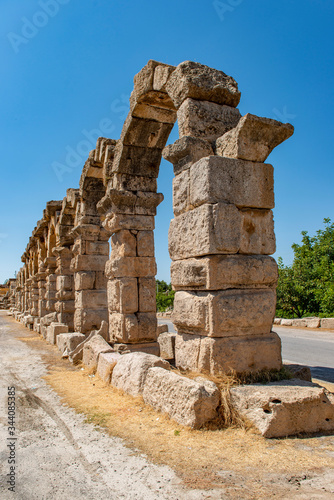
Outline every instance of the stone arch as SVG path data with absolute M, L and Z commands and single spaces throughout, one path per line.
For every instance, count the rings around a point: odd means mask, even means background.
M 178 117 L 180 139 L 164 150 L 164 157 L 174 164 L 173 203 L 174 214 L 169 233 L 169 249 L 172 260 L 172 283 L 176 291 L 174 320 L 178 330 L 176 363 L 182 368 L 217 373 L 233 368 L 238 371 L 279 367 L 281 362 L 279 339 L 270 333 L 275 308 L 276 264 L 269 256 L 275 249 L 272 212 L 273 203 L 272 166 L 262 164 L 272 149 L 293 133 L 293 126 L 249 115 L 242 117 L 236 108 L 241 97 L 235 80 L 222 72 L 188 60 L 176 67 L 150 61 L 134 78 L 134 88 L 130 100 L 130 112 L 126 120 L 119 140 L 110 149 L 103 162 L 103 177 L 107 192 L 98 205 L 105 229 L 111 234 L 112 250 L 106 269 L 108 280 L 109 340 L 115 344 L 126 343 L 129 348 L 151 351 L 156 348 L 155 277 L 156 271 L 153 236 L 155 210 L 163 197 L 157 191 L 156 183 L 162 152 L 174 123 Z

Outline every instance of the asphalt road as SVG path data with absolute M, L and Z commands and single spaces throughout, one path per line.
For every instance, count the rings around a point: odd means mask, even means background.
M 309 366 L 313 377 L 322 380 L 334 383 L 334 332 L 323 332 L 318 329 L 314 330 L 306 329 L 281 327 L 275 325 L 273 328 L 281 338 L 282 342 L 282 352 L 283 360 L 287 362 L 301 364 Z M 160 324 L 168 324 L 169 331 L 175 331 L 172 321 L 165 319 L 159 319 Z

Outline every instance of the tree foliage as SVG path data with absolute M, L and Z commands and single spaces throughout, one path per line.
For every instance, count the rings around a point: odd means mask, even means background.
M 281 258 L 278 259 L 279 276 L 277 292 L 277 315 L 282 311 L 285 315 L 301 317 L 307 315 L 334 316 L 334 225 L 329 218 L 324 219 L 325 229 L 318 230 L 315 236 L 310 237 L 306 231 L 302 231 L 302 245 L 293 244 L 292 248 L 294 252 L 294 259 L 291 266 L 285 266 Z
M 157 310 L 163 312 L 169 309 L 173 308 L 175 292 L 172 289 L 171 283 L 168 285 L 165 281 L 161 280 L 156 280 L 156 284 L 157 290 L 156 296 Z

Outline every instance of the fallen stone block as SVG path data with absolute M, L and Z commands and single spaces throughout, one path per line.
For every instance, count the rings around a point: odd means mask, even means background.
M 110 383 L 112 373 L 113 369 L 121 357 L 121 354 L 114 352 L 108 352 L 106 353 L 100 353 L 98 358 L 97 369 L 97 374 L 101 379 L 107 383 Z
M 281 321 L 281 326 L 292 326 L 292 321 L 293 320 L 289 319 L 282 318 Z
M 242 117 L 236 127 L 225 134 L 216 141 L 216 154 L 231 158 L 236 158 L 258 162 L 264 162 L 273 149 L 291 136 L 294 131 L 294 127 L 289 123 L 284 124 L 275 120 L 256 116 L 249 113 Z
M 56 344 L 57 337 L 59 334 L 68 333 L 68 326 L 64 324 L 58 323 L 51 323 L 51 325 L 47 327 L 46 338 L 47 343 Z
M 64 333 L 57 335 L 56 341 L 58 349 L 63 353 L 66 351 L 69 353 L 73 351 L 77 346 L 85 340 L 85 335 L 80 333 L 81 332 L 75 332 L 71 333 Z
M 240 100 L 240 94 L 236 81 L 231 77 L 222 72 L 196 62 L 186 61 L 178 65 L 171 74 L 166 84 L 166 90 L 173 101 L 176 108 L 180 106 L 185 99 L 190 98 L 209 101 L 234 107 L 237 106 Z
M 146 342 L 142 343 L 133 343 L 129 344 L 123 343 L 116 343 L 112 345 L 115 351 L 121 354 L 129 353 L 134 352 L 140 352 L 152 355 L 159 357 L 160 355 L 160 347 L 158 342 Z
M 276 295 L 274 290 L 247 289 L 198 292 L 188 291 L 179 291 L 175 292 L 173 322 L 179 333 L 194 333 L 205 336 L 216 337 L 232 337 L 250 335 L 257 335 L 270 333 L 275 312 L 276 300 Z
M 167 414 L 178 423 L 193 428 L 200 428 L 208 422 L 217 417 L 217 409 L 219 405 L 220 398 L 219 391 L 216 385 L 212 382 L 200 377 L 194 380 L 179 375 L 170 371 L 167 372 L 161 368 L 149 368 L 144 386 L 143 395 L 144 401 L 155 409 Z
M 311 433 L 334 430 L 334 406 L 324 388 L 306 381 L 294 379 L 261 385 L 257 384 L 230 388 L 231 403 L 240 414 L 251 422 L 260 432 L 264 436 L 268 438 L 279 438 L 306 432 Z
M 85 344 L 89 341 L 96 335 L 95 331 L 93 331 L 86 337 L 85 335 L 85 339 L 81 340 L 83 341 L 76 346 L 73 350 L 68 352 L 68 357 L 70 361 L 74 364 L 75 364 L 82 360 L 83 356 L 83 349 Z
M 235 127 L 241 118 L 241 114 L 237 108 L 206 101 L 187 98 L 181 105 L 177 112 L 178 125 L 180 137 L 187 136 L 197 137 L 212 142 L 219 137 Z
M 112 385 L 134 396 L 136 396 L 142 393 L 144 388 L 144 385 L 148 370 L 153 367 L 159 367 L 165 370 L 163 371 L 169 370 L 170 366 L 168 362 L 158 357 L 140 352 L 132 352 L 134 353 L 124 354 L 119 360 L 113 371 L 111 381 Z
M 293 378 L 307 381 L 312 382 L 312 377 L 310 368 L 308 366 L 296 364 L 284 364 L 284 368 L 285 367 L 293 374 Z
M 36 333 L 40 333 L 40 318 L 35 318 L 34 321 L 33 327 L 33 331 L 38 332 Z
M 41 318 L 40 321 L 41 326 L 48 326 L 52 324 L 50 323 L 57 322 L 57 314 L 58 313 L 54 312 L 46 315 Z
M 102 353 L 114 352 L 112 348 L 100 335 L 96 334 L 88 341 L 84 344 L 83 349 L 83 355 L 82 360 L 84 365 L 85 365 L 89 368 L 97 367 L 99 355 Z
M 174 290 L 184 290 L 188 289 L 193 290 L 222 290 L 231 288 L 236 289 L 241 288 L 276 288 L 278 277 L 277 263 L 272 257 L 256 255 L 251 256 L 247 255 L 210 255 L 206 257 L 192 258 L 171 262 L 171 282 Z
M 167 332 L 159 333 L 158 340 L 157 338 L 160 348 L 160 357 L 167 360 L 173 360 L 175 357 L 175 340 L 176 334 L 172 332 Z
M 264 369 L 280 369 L 282 365 L 281 354 L 281 341 L 279 337 L 276 333 L 272 332 L 270 334 L 235 337 L 228 337 L 214 338 L 191 334 L 176 334 L 175 353 L 175 366 L 183 370 L 210 374 L 216 376 L 234 371 L 238 373 L 252 372 Z
M 322 318 L 321 321 L 321 325 L 320 323 L 321 328 L 332 329 L 334 329 L 334 318 Z
M 306 328 L 307 326 L 307 320 L 306 320 L 303 318 L 298 318 L 296 319 L 292 319 L 292 321 L 291 326 L 296 327 L 301 327 Z
M 281 318 L 274 318 L 273 324 L 276 325 L 280 325 L 281 323 Z
M 163 333 L 168 332 L 168 325 L 166 324 L 158 324 L 157 327 L 157 335 L 159 335 Z

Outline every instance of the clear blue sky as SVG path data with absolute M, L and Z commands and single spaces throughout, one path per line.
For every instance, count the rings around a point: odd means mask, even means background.
M 333 154 L 333 46 L 334 2 L 330 0 L 279 1 L 257 0 L 188 1 L 172 0 L 167 2 L 91 0 L 2 0 L 0 25 L 1 85 L 0 141 L 1 153 L 0 272 L 0 284 L 22 266 L 20 259 L 33 229 L 48 200 L 63 198 L 68 187 L 77 187 L 87 148 L 94 148 L 89 132 L 118 139 L 127 109 L 127 99 L 133 87 L 133 76 L 151 59 L 175 65 L 185 60 L 193 60 L 224 71 L 235 78 L 242 93 L 240 111 L 291 122 L 295 127 L 295 135 L 277 148 L 268 159 L 275 167 L 276 207 L 274 211 L 277 246 L 276 257 L 281 256 L 288 265 L 292 260 L 291 243 L 300 241 L 300 232 L 305 229 L 311 234 L 321 227 L 324 216 L 334 219 L 333 187 L 334 183 Z M 171 189 L 173 173 L 171 164 L 162 161 L 158 189 L 166 196 L 159 208 L 156 223 L 156 252 L 159 278 L 169 281 L 169 258 L 167 248 L 167 232 L 172 213 Z M 67 164 L 69 170 L 57 176 L 55 170 L 60 164 Z M 74 150 L 78 154 L 66 163 L 66 154 Z M 177 127 L 174 127 L 169 143 L 177 139 Z

